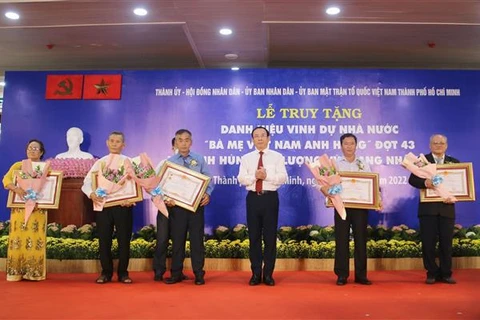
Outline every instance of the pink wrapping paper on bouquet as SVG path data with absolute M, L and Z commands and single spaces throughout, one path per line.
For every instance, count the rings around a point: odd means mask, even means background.
M 164 202 L 162 194 L 163 194 L 158 186 L 160 182 L 160 177 L 156 175 L 156 173 L 151 161 L 151 160 L 146 153 L 140 153 L 139 157 L 140 161 L 139 163 L 133 162 L 128 166 L 127 171 L 129 174 L 135 181 L 138 184 L 148 193 L 152 196 L 152 200 L 157 209 L 166 217 L 168 218 L 169 214 L 166 206 Z
M 123 162 L 121 157 L 117 154 L 110 154 L 105 163 L 102 163 L 100 171 L 97 176 L 97 190 L 95 190 L 96 195 L 102 197 L 102 203 L 95 202 L 93 203 L 94 211 L 102 211 L 106 201 L 106 196 L 113 193 L 117 192 L 124 187 L 124 182 L 129 176 L 124 168 L 129 166 L 128 158 Z
M 445 187 L 441 182 L 441 178 L 439 183 L 435 185 L 435 178 L 437 175 L 437 165 L 428 161 L 422 153 L 418 157 L 410 152 L 404 158 L 402 162 L 402 166 L 412 173 L 418 177 L 434 181 L 434 192 L 443 199 L 450 202 L 456 202 L 457 200 Z
M 306 163 L 316 180 L 319 186 L 319 192 L 321 187 L 328 186 L 331 200 L 340 217 L 344 220 L 346 219 L 346 212 L 344 204 L 342 199 L 339 193 L 341 192 L 341 178 L 338 172 L 336 164 L 334 160 L 329 158 L 327 154 L 323 154 L 318 160 L 312 163 L 308 162 Z
M 15 173 L 19 187 L 23 189 L 27 193 L 24 198 L 25 198 L 25 212 L 24 223 L 26 224 L 34 209 L 35 208 L 38 195 L 42 189 L 46 181 L 50 165 L 49 161 L 45 162 L 45 166 L 43 167 L 43 171 L 38 171 L 41 169 L 34 169 L 32 165 L 32 161 L 29 159 L 22 161 L 21 173 L 17 172 Z

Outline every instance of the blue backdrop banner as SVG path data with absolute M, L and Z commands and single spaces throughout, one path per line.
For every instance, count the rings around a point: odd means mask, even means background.
M 399 165 L 407 152 L 429 153 L 429 138 L 435 132 L 448 136 L 448 154 L 464 162 L 479 163 L 480 153 L 475 145 L 475 137 L 480 136 L 480 71 L 287 69 L 254 69 L 240 71 L 219 70 L 119 71 L 7 72 L 2 121 L 0 172 L 5 173 L 13 162 L 25 158 L 25 145 L 30 138 L 38 138 L 46 144 L 46 159 L 66 151 L 65 134 L 69 127 L 81 127 L 86 137 L 81 149 L 100 157 L 107 153 L 105 142 L 111 131 L 123 131 L 126 136 L 125 154 L 133 157 L 145 151 L 156 163 L 170 155 L 170 142 L 177 129 L 186 128 L 193 133 L 193 151 L 204 155 L 211 169 L 216 186 L 206 212 L 206 229 L 245 222 L 245 189 L 239 186 L 237 178 L 240 157 L 253 149 L 250 132 L 258 125 L 267 127 L 271 133 L 271 148 L 285 155 L 289 180 L 280 190 L 280 225 L 333 224 L 333 209 L 325 208 L 323 196 L 315 189 L 314 182 L 305 162 L 325 153 L 332 157 L 341 155 L 339 137 L 344 133 L 355 133 L 359 139 L 357 155 L 363 157 L 380 176 L 384 208 L 382 212 L 370 212 L 371 225 L 382 223 L 391 226 L 403 223 L 417 228 L 418 191 L 408 185 L 408 172 Z M 45 100 L 46 80 L 49 74 L 119 74 L 123 76 L 121 100 Z M 467 226 L 480 223 L 479 206 L 474 202 L 457 203 L 457 223 Z M 136 207 L 135 227 L 154 222 L 155 211 L 149 200 Z M 8 220 L 9 210 L 2 205 L 0 220 Z M 6 203 L 7 191 L 1 191 L 0 203 Z M 478 174 L 474 179 L 478 186 Z

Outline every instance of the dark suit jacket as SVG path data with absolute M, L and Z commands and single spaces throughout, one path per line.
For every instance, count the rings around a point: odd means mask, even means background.
M 455 208 L 454 204 L 448 204 L 441 202 L 429 202 L 431 203 L 424 202 L 420 202 L 418 210 L 418 216 L 437 215 L 451 218 L 455 218 Z M 425 189 L 425 179 L 418 177 L 413 174 L 411 174 L 409 178 L 409 184 L 414 187 L 418 189 Z M 445 155 L 444 163 L 459 163 L 460 161 L 452 157 Z M 431 163 L 435 163 L 433 156 L 430 152 L 429 154 L 425 155 L 426 159 Z

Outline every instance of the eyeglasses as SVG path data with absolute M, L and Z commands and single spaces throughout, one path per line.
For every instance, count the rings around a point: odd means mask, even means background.
M 38 147 L 28 147 L 27 150 L 30 151 L 40 151 L 40 148 Z
M 265 138 L 268 136 L 265 134 L 261 134 L 257 135 L 253 135 L 253 138 Z
M 432 142 L 432 145 L 439 146 L 446 145 L 446 143 L 444 142 Z

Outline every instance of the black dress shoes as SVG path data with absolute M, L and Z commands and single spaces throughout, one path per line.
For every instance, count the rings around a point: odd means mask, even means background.
M 261 281 L 261 277 L 258 275 L 254 275 L 256 274 L 252 275 L 251 280 L 250 278 L 249 284 L 250 286 L 254 286 L 259 285 Z
M 425 281 L 425 283 L 431 285 L 431 284 L 435 284 L 436 280 L 436 278 L 434 277 L 427 277 Z
M 361 278 L 363 279 L 355 279 L 355 283 L 358 283 L 364 285 L 371 285 L 372 283 L 371 281 L 366 278 Z
M 347 283 L 347 278 L 345 277 L 340 276 L 337 278 L 336 285 L 341 286 L 346 285 Z
M 182 281 L 182 278 L 170 277 L 168 279 L 167 277 L 164 281 L 165 284 L 174 284 Z
M 269 286 L 274 286 L 275 284 L 275 280 L 270 276 L 265 276 L 263 279 L 264 284 L 268 285 Z
M 163 274 L 154 274 L 154 276 L 153 280 L 159 282 L 163 282 L 164 278 L 163 280 Z M 182 280 L 189 280 L 189 277 L 182 273 L 182 277 L 181 275 Z
M 440 281 L 444 283 L 451 284 L 455 284 L 457 283 L 455 279 L 451 277 L 444 277 L 446 278 L 441 278 Z
M 205 283 L 204 276 L 202 275 L 197 275 L 199 276 L 195 276 L 195 282 L 194 280 L 195 285 L 204 285 Z

